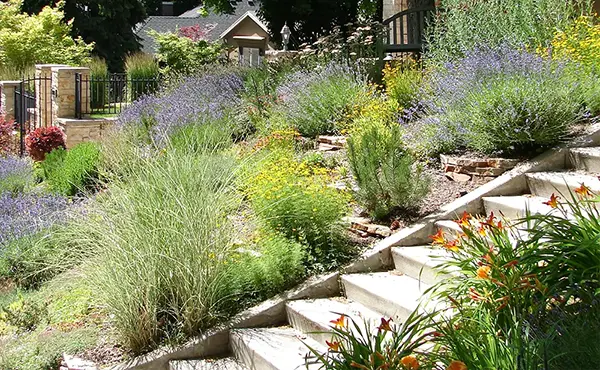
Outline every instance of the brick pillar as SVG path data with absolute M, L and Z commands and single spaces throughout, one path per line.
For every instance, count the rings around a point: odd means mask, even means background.
M 21 83 L 21 81 L 0 81 L 0 115 L 6 119 L 15 119 L 15 92 Z
M 55 64 L 36 64 L 35 83 L 36 113 L 36 127 L 45 127 L 53 125 L 52 110 L 52 67 L 69 67 L 65 65 Z
M 90 85 L 88 81 L 90 74 L 90 69 L 86 67 L 60 67 L 51 67 L 52 75 L 52 92 L 53 96 L 52 105 L 52 121 L 56 122 L 58 118 L 74 118 L 76 110 L 75 105 L 75 77 L 76 73 L 81 74 L 83 79 L 81 95 L 82 103 L 81 105 L 83 113 L 90 112 Z

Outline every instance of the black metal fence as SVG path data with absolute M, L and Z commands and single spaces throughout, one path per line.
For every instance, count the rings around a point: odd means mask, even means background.
M 123 73 L 116 73 L 103 76 L 92 76 L 76 74 L 75 81 L 75 112 L 76 118 L 83 118 L 83 116 L 105 115 L 117 115 L 126 107 L 143 96 L 149 94 L 156 92 L 159 88 L 161 81 L 159 77 L 151 78 L 132 78 Z
M 52 94 L 51 77 L 33 77 L 31 78 L 24 78 L 15 89 L 14 100 L 14 112 L 16 135 L 14 135 L 14 142 L 13 150 L 17 152 L 22 156 L 25 154 L 25 138 L 28 133 L 39 127 L 44 126 L 51 125 L 52 100 L 51 98 Z

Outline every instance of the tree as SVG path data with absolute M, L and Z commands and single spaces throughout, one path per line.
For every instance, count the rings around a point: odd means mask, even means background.
M 64 22 L 64 14 L 60 6 L 64 4 L 60 1 L 56 7 L 44 7 L 39 14 L 29 15 L 21 12 L 22 0 L 11 0 L 4 3 L 0 2 L 0 65 L 9 66 L 20 70 L 37 63 L 83 64 L 89 60 L 93 44 L 87 44 L 80 38 L 71 38 L 72 29 L 71 22 Z
M 65 19 L 73 19 L 73 36 L 81 36 L 85 42 L 95 44 L 94 53 L 105 59 L 111 71 L 122 71 L 125 56 L 140 49 L 138 38 L 134 32 L 134 27 L 146 18 L 146 14 L 144 6 L 140 0 L 62 0 L 64 4 Z M 43 6 L 57 4 L 58 0 L 23 0 L 23 10 L 31 14 L 38 13 Z

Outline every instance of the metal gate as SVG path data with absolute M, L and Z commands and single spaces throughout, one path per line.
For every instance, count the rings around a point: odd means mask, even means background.
M 52 110 L 52 100 L 51 77 L 34 77 L 32 78 L 23 78 L 15 90 L 15 121 L 17 132 L 19 154 L 22 156 L 26 153 L 25 142 L 26 136 L 32 131 L 39 127 L 51 125 L 49 121 Z

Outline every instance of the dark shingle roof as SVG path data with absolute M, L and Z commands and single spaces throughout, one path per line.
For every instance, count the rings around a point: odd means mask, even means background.
M 218 40 L 220 35 L 225 31 L 237 20 L 247 12 L 252 11 L 256 12 L 258 8 L 256 1 L 250 1 L 244 0 L 238 2 L 234 14 L 216 14 L 210 13 L 205 18 L 198 13 L 199 7 L 184 13 L 180 17 L 166 16 L 151 16 L 142 24 L 136 29 L 136 34 L 140 37 L 143 51 L 149 53 L 156 53 L 156 45 L 153 38 L 147 32 L 153 30 L 161 33 L 168 32 L 174 32 L 179 28 L 199 25 L 203 27 L 210 25 L 215 25 L 208 35 L 208 40 L 213 41 Z

